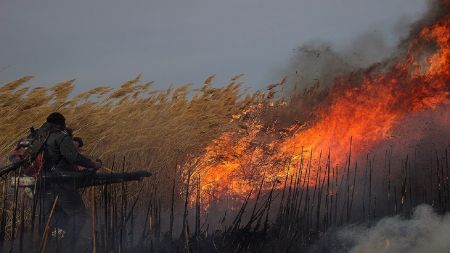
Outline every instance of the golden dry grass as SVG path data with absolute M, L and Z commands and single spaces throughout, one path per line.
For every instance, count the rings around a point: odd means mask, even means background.
M 194 90 L 190 84 L 164 90 L 152 89 L 153 82 L 142 83 L 139 76 L 126 82 L 117 88 L 99 87 L 73 95 L 74 80 L 61 82 L 49 87 L 30 88 L 27 83 L 32 77 L 26 76 L 0 86 L 0 152 L 3 162 L 18 140 L 26 135 L 30 127 L 38 127 L 44 122 L 47 115 L 54 111 L 62 112 L 66 117 L 68 126 L 74 129 L 74 134 L 83 138 L 85 142 L 84 152 L 92 157 L 101 159 L 110 167 L 113 159 L 120 161 L 126 156 L 128 169 L 147 169 L 156 173 L 153 179 L 165 185 L 168 181 L 172 182 L 177 174 L 177 170 L 188 158 L 197 156 L 203 152 L 204 147 L 224 131 L 231 131 L 239 127 L 239 123 L 232 118 L 251 105 L 264 100 L 264 95 L 260 92 L 245 95 L 240 82 L 240 76 L 233 77 L 228 84 L 219 88 L 212 86 L 214 76 L 208 77 L 200 88 Z

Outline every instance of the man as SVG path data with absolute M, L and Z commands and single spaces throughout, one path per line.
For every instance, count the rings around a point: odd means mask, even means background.
M 89 244 L 90 233 L 87 227 L 87 223 L 88 215 L 81 196 L 74 184 L 63 182 L 60 183 L 56 182 L 46 186 L 44 181 L 44 189 L 41 190 L 44 205 L 44 209 L 48 217 L 52 207 L 55 198 L 58 196 L 57 208 L 52 219 L 52 224 L 55 229 L 54 236 L 70 244 L 72 249 L 76 247 L 78 252 L 82 252 L 82 248 L 87 248 Z M 71 134 L 67 131 L 64 116 L 58 112 L 54 112 L 48 116 L 46 121 L 41 128 L 49 133 L 44 146 L 44 162 L 42 170 L 42 175 L 45 181 L 45 175 L 58 175 L 68 171 L 74 171 L 77 166 L 81 166 L 94 171 L 100 168 L 102 164 L 93 161 L 79 153 L 78 149 L 74 144 Z M 73 244 L 77 241 L 77 245 Z

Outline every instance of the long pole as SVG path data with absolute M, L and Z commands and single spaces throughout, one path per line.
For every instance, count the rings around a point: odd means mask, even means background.
M 42 253 L 46 250 L 45 249 L 48 237 L 50 224 L 52 218 L 59 198 L 59 195 L 57 195 L 53 203 L 53 205 L 47 221 L 44 232 L 42 242 L 41 240 L 40 251 L 38 252 Z

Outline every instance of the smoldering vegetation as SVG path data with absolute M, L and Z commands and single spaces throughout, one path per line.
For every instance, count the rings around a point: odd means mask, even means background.
M 450 218 L 449 214 L 443 215 L 436 214 L 431 206 L 423 204 L 415 208 L 411 218 L 407 219 L 398 216 L 383 218 L 370 227 L 366 226 L 358 225 L 347 226 L 339 230 L 330 232 L 315 244 L 311 248 L 310 252 L 366 252 L 370 253 L 381 252 L 390 252 L 394 253 L 401 252 L 447 252 L 450 247 L 448 236 L 450 224 Z
M 429 205 L 421 205 L 416 208 L 411 218 L 407 220 L 397 217 L 381 219 L 373 228 L 360 231 L 359 235 L 355 235 L 358 231 L 345 229 L 340 232 L 342 238 L 352 238 L 355 244 L 349 252 L 379 252 L 381 247 L 380 243 L 384 243 L 382 247 L 389 252 L 446 252 L 450 248 L 450 244 L 447 237 L 450 226 L 450 218 L 449 214 L 442 216 L 437 215 Z

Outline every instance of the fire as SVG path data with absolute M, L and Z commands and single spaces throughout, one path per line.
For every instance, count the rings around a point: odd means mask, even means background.
M 306 127 L 296 125 L 289 128 L 288 133 L 283 136 L 266 129 L 257 121 L 250 123 L 248 129 L 239 133 L 225 133 L 208 146 L 197 169 L 201 179 L 202 200 L 206 202 L 224 196 L 243 198 L 263 179 L 267 182 L 282 182 L 289 170 L 311 153 L 317 154 L 323 151 L 330 151 L 334 163 L 344 163 L 349 152 L 349 141 L 352 140 L 352 154 L 365 154 L 372 147 L 390 138 L 394 125 L 413 113 L 431 110 L 443 104 L 448 106 L 450 93 L 450 13 L 445 13 L 433 24 L 422 28 L 410 42 L 405 53 L 388 66 L 380 66 L 361 72 L 362 80 L 352 81 L 344 76 L 336 81 L 334 87 L 330 90 L 331 98 L 327 106 L 315 108 L 315 120 Z M 271 140 L 259 141 L 262 135 Z M 241 118 L 234 115 L 233 119 Z M 445 1 L 444 7 L 448 7 Z

